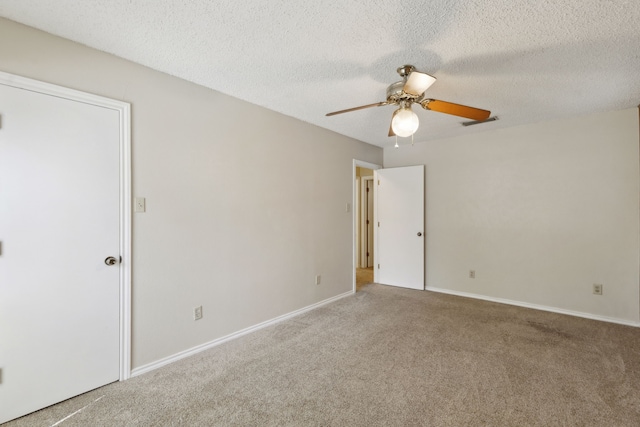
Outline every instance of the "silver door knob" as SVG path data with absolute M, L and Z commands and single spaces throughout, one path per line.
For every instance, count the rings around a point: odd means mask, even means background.
M 423 233 L 419 232 L 417 234 L 418 237 L 422 236 L 422 234 Z
M 116 264 L 117 263 L 117 259 L 115 257 L 109 256 L 104 261 L 106 265 L 111 266 Z

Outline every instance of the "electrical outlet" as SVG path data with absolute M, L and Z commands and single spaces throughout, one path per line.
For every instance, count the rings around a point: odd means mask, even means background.
M 474 279 L 475 277 L 475 270 L 469 270 L 469 278 Z
M 199 306 L 194 308 L 194 320 L 198 320 L 202 319 L 203 315 L 202 306 Z
M 593 284 L 593 294 L 598 295 L 602 295 L 603 293 L 603 285 L 601 284 Z
M 316 275 L 315 278 L 315 283 L 316 285 L 320 285 L 321 281 L 321 277 L 320 275 Z

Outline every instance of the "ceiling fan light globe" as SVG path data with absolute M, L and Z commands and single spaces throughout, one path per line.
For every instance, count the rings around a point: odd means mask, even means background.
M 394 115 L 392 121 L 392 129 L 394 133 L 398 136 L 403 137 L 408 137 L 414 134 L 417 130 L 419 126 L 419 120 L 417 115 L 409 108 L 400 108 Z

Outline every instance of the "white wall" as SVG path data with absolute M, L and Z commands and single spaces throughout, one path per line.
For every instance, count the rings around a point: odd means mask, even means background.
M 352 214 L 345 212 L 345 204 L 352 201 L 353 158 L 381 164 L 382 150 L 222 94 L 57 37 L 0 18 L 0 70 L 132 103 L 133 195 L 146 197 L 147 213 L 133 215 L 133 367 L 139 367 L 181 351 L 351 290 L 352 286 Z M 193 307 L 203 304 L 204 318 L 196 323 L 192 319 Z M 322 274 L 322 285 L 314 285 L 315 274 Z
M 639 321 L 639 136 L 638 109 L 630 109 L 588 116 L 491 131 L 384 150 L 384 166 L 389 167 L 426 164 L 426 287 L 533 304 L 632 322 Z M 592 294 L 593 283 L 604 284 L 604 294 L 599 297 Z M 470 269 L 476 270 L 476 279 L 468 278 Z

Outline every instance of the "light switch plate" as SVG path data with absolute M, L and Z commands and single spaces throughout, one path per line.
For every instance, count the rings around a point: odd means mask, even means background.
M 135 200 L 134 207 L 134 211 L 140 213 L 145 212 L 146 210 L 146 201 L 144 197 L 136 197 Z

